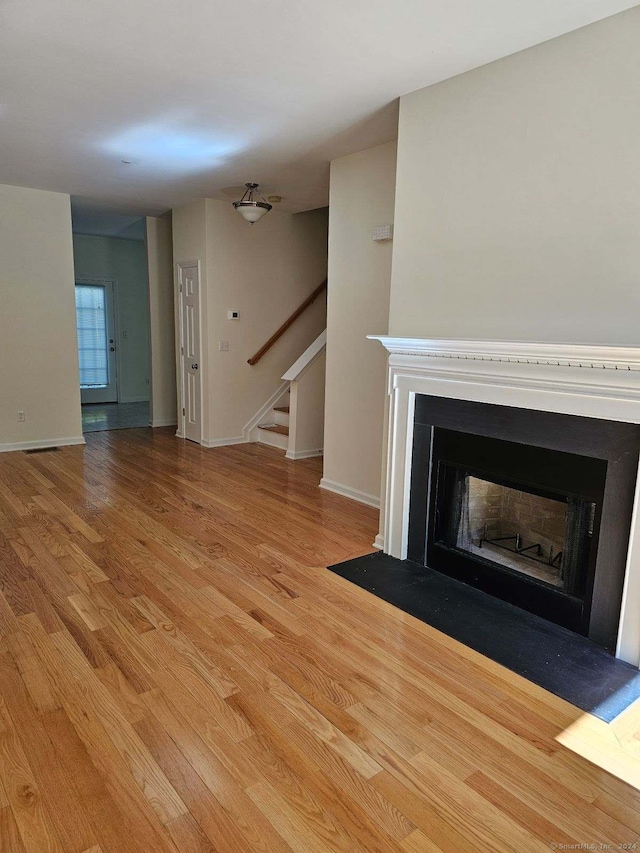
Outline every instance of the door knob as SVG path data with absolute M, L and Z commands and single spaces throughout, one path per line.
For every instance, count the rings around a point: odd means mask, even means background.
M 193 363 L 191 366 L 191 367 L 193 370 L 197 370 L 198 369 L 198 365 L 197 363 Z

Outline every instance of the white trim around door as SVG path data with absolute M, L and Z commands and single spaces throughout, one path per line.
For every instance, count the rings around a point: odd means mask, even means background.
M 178 366 L 179 409 L 177 436 L 202 444 L 203 376 L 201 317 L 201 268 L 200 261 L 195 259 L 176 261 L 176 293 L 177 311 L 176 346 Z

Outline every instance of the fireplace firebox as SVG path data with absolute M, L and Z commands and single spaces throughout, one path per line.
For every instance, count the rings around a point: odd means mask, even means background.
M 473 402 L 417 395 L 415 408 L 408 558 L 462 581 L 592 639 L 611 652 L 615 648 L 638 461 L 640 428 L 636 425 Z
M 577 632 L 587 634 L 606 470 L 605 461 L 528 445 L 436 428 L 433 439 L 433 469 L 435 480 L 430 509 L 431 518 L 428 535 L 429 567 L 435 568 Z

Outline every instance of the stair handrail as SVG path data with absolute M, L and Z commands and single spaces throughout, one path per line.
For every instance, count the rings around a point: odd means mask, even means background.
M 327 286 L 327 279 L 325 279 L 298 308 L 290 316 L 281 326 L 255 354 L 246 362 L 253 367 L 279 339 L 306 309 L 311 305 Z

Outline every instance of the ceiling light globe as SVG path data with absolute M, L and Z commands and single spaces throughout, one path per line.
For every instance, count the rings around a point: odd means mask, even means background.
M 236 202 L 234 206 L 238 212 L 242 215 L 245 220 L 253 224 L 259 220 L 266 213 L 271 209 L 271 206 L 260 202 Z
M 239 201 L 233 202 L 234 208 L 242 215 L 244 219 L 252 224 L 256 222 L 266 213 L 272 209 L 272 205 L 268 203 L 260 193 L 256 192 L 258 188 L 258 183 L 246 183 L 246 190 L 243 196 Z M 257 202 L 253 194 L 257 194 L 262 200 Z

